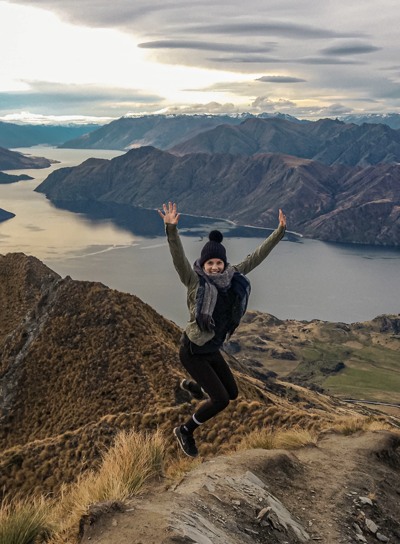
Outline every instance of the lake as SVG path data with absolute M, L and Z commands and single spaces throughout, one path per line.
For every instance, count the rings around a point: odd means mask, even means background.
M 99 281 L 112 288 L 134 294 L 169 319 L 181 326 L 186 322 L 186 294 L 173 267 L 163 232 L 163 223 L 155 210 L 136 209 L 126 206 L 80 206 L 59 202 L 56 206 L 34 190 L 54 169 L 78 164 L 90 157 L 111 159 L 122 152 L 102 150 L 74 150 L 45 147 L 18 149 L 25 154 L 40 156 L 61 161 L 47 169 L 7 171 L 12 174 L 26 173 L 35 179 L 0 186 L 0 207 L 17 215 L 13 219 L 0 223 L 0 253 L 19 252 L 35 256 L 62 276 L 68 275 L 77 280 Z M 400 313 L 400 249 L 329 243 L 306 239 L 289 234 L 259 267 L 248 275 L 253 285 L 249 308 L 270 313 L 282 319 L 342 321 L 346 323 L 369 320 L 382 313 Z M 236 226 L 226 221 L 181 215 L 180 232 L 189 261 L 194 261 L 198 257 L 211 229 L 217 228 L 222 231 L 229 261 L 233 264 L 240 261 L 260 244 L 270 231 Z

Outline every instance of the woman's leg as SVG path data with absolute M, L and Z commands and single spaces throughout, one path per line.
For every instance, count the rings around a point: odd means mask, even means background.
M 238 394 L 237 386 L 232 373 L 228 365 L 219 351 L 208 354 L 192 354 L 187 346 L 182 346 L 180 352 L 180 358 L 184 367 L 195 380 L 206 392 L 210 398 L 200 406 L 193 416 L 194 422 L 198 425 L 210 419 L 223 410 L 228 406 L 230 400 L 236 399 Z

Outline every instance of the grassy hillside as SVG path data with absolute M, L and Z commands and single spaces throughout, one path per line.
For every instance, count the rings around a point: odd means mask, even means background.
M 196 405 L 178 386 L 185 373 L 178 360 L 180 329 L 135 296 L 113 290 L 99 283 L 74 281 L 70 278 L 61 278 L 36 259 L 22 254 L 10 254 L 0 257 L 0 303 L 3 310 L 0 321 L 0 489 L 2 494 L 56 493 L 62 484 L 75 481 L 81 473 L 99 466 L 102 450 L 111 444 L 119 430 L 145 432 L 159 430 L 165 437 L 167 460 L 176 458 L 178 450 L 172 434 L 172 428 L 193 413 Z M 221 415 L 199 429 L 200 454 L 204 458 L 228 451 L 235 447 L 249 431 L 298 428 L 317 432 L 329 428 L 357 415 L 363 418 L 375 417 L 373 410 L 352 406 L 298 385 L 271 378 L 258 380 L 258 367 L 227 355 L 238 380 L 241 395 Z M 276 351 L 285 357 L 295 356 L 289 363 L 298 365 L 300 354 L 288 341 L 288 326 L 269 316 L 256 316 L 261 323 L 274 321 L 276 329 Z M 323 348 L 309 340 L 302 347 L 312 354 Z M 376 338 L 384 342 L 391 336 L 377 331 Z M 382 345 L 387 350 L 391 350 L 396 338 Z M 259 360 L 267 352 L 258 351 Z M 339 338 L 343 332 L 334 332 Z M 310 325 L 300 324 L 307 329 Z

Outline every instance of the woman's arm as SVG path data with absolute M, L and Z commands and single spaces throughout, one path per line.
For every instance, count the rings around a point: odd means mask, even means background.
M 177 204 L 169 202 L 168 205 L 163 204 L 163 211 L 157 210 L 164 222 L 168 243 L 174 265 L 182 282 L 187 287 L 192 281 L 197 279 L 196 273 L 193 270 L 185 254 L 179 235 L 177 227 L 180 215 L 177 211 Z
M 261 263 L 284 236 L 286 228 L 286 217 L 281 209 L 279 209 L 279 226 L 254 252 L 246 257 L 242 262 L 235 266 L 236 269 L 243 274 L 247 274 Z

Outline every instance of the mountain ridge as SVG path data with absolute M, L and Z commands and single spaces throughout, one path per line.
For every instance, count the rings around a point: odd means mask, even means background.
M 342 164 L 348 166 L 366 166 L 382 163 L 400 162 L 400 132 L 385 125 L 375 124 L 347 124 L 339 120 L 325 119 L 301 124 L 277 118 L 263 119 L 256 119 L 248 119 L 236 126 L 221 125 L 209 131 L 203 132 L 182 143 L 168 148 L 170 152 L 182 155 L 189 153 L 224 153 L 235 154 L 282 153 L 315 160 L 328 165 Z
M 159 208 L 163 201 L 174 200 L 185 213 L 228 219 L 236 223 L 268 228 L 275 227 L 278 208 L 285 209 L 290 229 L 310 237 L 327 241 L 396 246 L 400 244 L 400 164 L 380 164 L 364 169 L 339 165 L 328 166 L 313 160 L 278 154 L 266 154 L 245 155 L 193 153 L 180 156 L 151 147 L 142 147 L 110 160 L 91 159 L 74 168 L 60 169 L 51 174 L 36 190 L 45 194 L 52 201 L 73 201 L 108 202 L 152 209 Z

